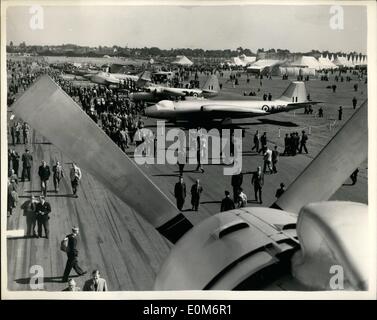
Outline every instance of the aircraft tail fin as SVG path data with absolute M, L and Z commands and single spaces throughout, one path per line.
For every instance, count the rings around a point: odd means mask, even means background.
M 152 81 L 151 74 L 151 72 L 149 71 L 143 71 L 140 75 L 140 76 L 136 84 L 138 87 L 142 87 L 146 85 L 148 83 Z
M 202 88 L 202 91 L 209 94 L 216 95 L 218 94 L 220 90 L 219 81 L 216 75 L 210 75 L 205 83 Z
M 307 92 L 306 87 L 304 82 L 300 81 L 295 81 L 290 84 L 279 99 L 287 102 L 294 103 L 298 103 L 307 102 Z

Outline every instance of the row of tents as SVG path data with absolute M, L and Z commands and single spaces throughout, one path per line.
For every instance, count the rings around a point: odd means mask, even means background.
M 332 70 L 340 68 L 353 68 L 359 66 L 367 66 L 367 60 L 366 56 L 362 57 L 353 57 L 337 56 L 335 59 L 333 55 L 330 59 L 328 56 L 325 57 L 321 55 L 318 59 L 312 56 L 301 56 L 293 61 L 285 60 L 280 60 L 264 59 L 258 60 L 247 67 L 247 71 L 250 73 L 258 73 L 256 74 L 267 73 L 285 75 L 314 75 L 322 70 Z
M 330 55 L 325 56 L 321 55 L 318 59 L 312 56 L 301 56 L 292 62 L 290 62 L 291 65 L 306 66 L 317 70 L 324 69 L 330 69 L 340 67 L 352 67 L 360 65 L 367 65 L 367 57 L 358 55 L 352 56 L 340 56 L 340 55 L 335 58 L 333 53 L 330 59 Z M 256 57 L 249 57 L 245 55 L 240 55 L 242 56 L 232 58 L 226 61 L 225 63 L 231 66 L 243 66 L 258 65 L 265 64 L 269 62 L 272 63 L 278 60 L 270 59 L 265 59 L 257 60 Z M 264 60 L 266 62 L 261 63 L 260 60 Z
M 352 68 L 358 66 L 367 66 L 367 57 L 358 55 L 352 56 L 339 56 L 330 55 L 325 56 L 321 55 L 318 59 L 313 56 L 301 56 L 292 61 L 288 60 L 266 59 L 262 59 L 256 60 L 256 56 L 246 56 L 244 54 L 226 61 L 225 63 L 230 66 L 237 66 L 246 67 L 248 72 L 260 74 L 264 73 L 294 75 L 313 75 L 322 70 L 326 70 L 342 68 Z M 171 62 L 173 65 L 184 66 L 189 66 L 193 65 L 193 62 L 183 55 L 179 55 Z M 150 63 L 154 62 L 152 58 Z

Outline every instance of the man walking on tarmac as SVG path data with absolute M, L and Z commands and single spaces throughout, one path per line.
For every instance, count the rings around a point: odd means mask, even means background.
M 81 169 L 74 163 L 72 163 L 72 167 L 70 173 L 71 183 L 73 194 L 73 196 L 77 198 L 77 190 L 79 186 L 79 182 L 80 182 L 82 176 Z
M 87 273 L 87 271 L 83 271 L 79 265 L 78 264 L 78 256 L 77 241 L 77 237 L 79 234 L 79 228 L 77 227 L 73 227 L 72 229 L 72 233 L 65 238 L 68 239 L 67 243 L 66 252 L 68 260 L 67 261 L 62 280 L 62 282 L 67 282 L 71 271 L 72 267 L 79 276 L 83 275 Z

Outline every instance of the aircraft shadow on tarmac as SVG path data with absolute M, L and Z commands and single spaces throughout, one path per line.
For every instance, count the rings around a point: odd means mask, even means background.
M 201 202 L 199 203 L 201 204 L 221 204 L 221 201 L 203 201 Z
M 47 197 L 73 197 L 73 195 L 71 194 L 58 194 L 53 190 L 47 190 Z M 41 193 L 41 190 L 26 190 L 25 193 L 35 194 L 37 195 Z M 29 196 L 19 196 L 19 198 L 29 198 Z
M 264 124 L 268 124 L 280 126 L 285 127 L 300 127 L 297 124 L 289 121 L 281 121 L 269 119 L 259 119 L 257 120 Z
M 248 205 L 250 203 L 260 204 L 259 203 L 259 201 L 253 200 L 247 200 Z
M 54 277 L 44 277 L 42 281 L 42 283 L 62 283 L 62 276 L 58 276 Z M 31 279 L 30 277 L 28 278 L 20 278 L 15 280 L 16 283 L 20 284 L 27 285 L 31 283 Z M 70 278 L 78 277 L 78 275 L 70 275 Z
M 53 143 L 49 142 L 32 142 L 32 144 L 39 145 L 37 144 L 44 145 L 50 145 Z
M 258 156 L 262 154 L 258 153 L 255 153 L 247 151 L 246 151 L 242 153 L 242 156 L 250 156 L 248 157 L 254 156 Z
M 200 171 L 194 170 L 184 170 L 183 173 L 193 173 L 198 172 Z M 179 171 L 175 171 L 173 172 L 177 174 L 175 175 L 179 175 L 180 172 Z

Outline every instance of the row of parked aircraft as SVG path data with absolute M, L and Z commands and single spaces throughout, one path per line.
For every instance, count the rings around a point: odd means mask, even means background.
M 86 70 L 76 70 L 75 73 L 80 75 L 93 82 L 102 85 L 118 85 L 127 81 L 131 81 L 135 83 L 135 87 L 140 91 L 130 92 L 130 98 L 135 101 L 140 101 L 157 104 L 145 108 L 145 115 L 149 117 L 174 121 L 205 122 L 216 119 L 222 121 L 247 117 L 265 116 L 273 113 L 284 112 L 320 103 L 319 101 L 311 101 L 307 100 L 307 90 L 304 82 L 295 81 L 291 83 L 279 98 L 271 101 L 257 100 L 212 100 L 208 99 L 216 96 L 220 93 L 220 88 L 218 78 L 214 75 L 209 76 L 201 89 L 189 88 L 177 88 L 156 84 L 152 82 L 152 73 L 149 71 L 144 71 L 137 75 L 133 75 L 124 73 L 113 73 L 88 69 Z
M 129 82 L 133 82 L 139 91 L 134 92 L 129 95 L 135 101 L 141 101 L 151 103 L 158 102 L 165 99 L 171 99 L 189 97 L 201 97 L 208 98 L 216 96 L 220 90 L 218 78 L 214 75 L 211 75 L 207 80 L 201 89 L 193 88 L 178 88 L 161 85 L 156 84 L 152 82 L 152 75 L 150 71 L 145 71 L 137 75 L 118 72 L 116 73 L 106 72 L 101 70 L 85 69 L 72 69 L 71 73 L 82 77 L 94 83 L 108 86 L 113 85 L 117 85 Z M 171 72 L 158 72 L 153 74 L 154 76 L 158 75 L 171 76 Z

